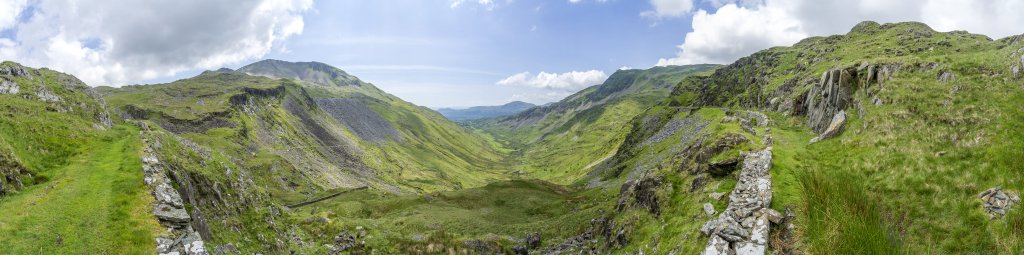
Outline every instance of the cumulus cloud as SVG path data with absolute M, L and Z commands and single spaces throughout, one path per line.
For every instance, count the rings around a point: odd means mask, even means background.
M 528 72 L 518 73 L 497 82 L 496 85 L 509 86 L 518 86 L 549 89 L 575 90 L 602 83 L 608 76 L 602 71 L 594 70 L 588 71 L 575 71 L 558 74 L 554 73 L 541 72 L 536 75 L 532 75 Z
M 9 28 L 15 24 L 20 13 L 24 9 L 28 3 L 27 0 L 0 0 L 0 7 L 5 7 L 2 9 L 0 9 L 0 30 L 3 30 Z
M 864 0 L 859 2 L 835 0 L 709 0 L 712 6 L 721 6 L 714 11 L 700 10 L 693 15 L 691 24 L 693 31 L 686 34 L 676 57 L 659 59 L 658 66 L 704 63 L 728 63 L 757 51 L 775 46 L 788 46 L 806 37 L 845 33 L 860 21 L 869 20 L 883 22 L 921 21 L 940 31 L 961 30 L 984 34 L 994 38 L 999 38 L 1024 32 L 1017 24 L 1024 24 L 1024 15 L 1018 15 L 1019 10 L 1024 10 L 1024 1 L 1010 0 L 975 1 L 931 0 L 890 1 L 886 0 Z
M 668 17 L 679 17 L 692 11 L 694 7 L 693 0 L 650 0 L 650 4 L 655 8 L 652 10 L 641 13 L 642 16 L 655 18 Z
M 225 1 L 187 0 L 160 2 L 125 0 L 92 1 L 87 3 L 71 0 L 41 0 L 32 2 L 31 6 L 12 4 L 0 1 L 3 13 L 13 9 L 27 17 L 20 21 L 15 21 L 10 27 L 14 32 L 14 38 L 0 38 L 0 59 L 13 60 L 27 65 L 42 66 L 74 74 L 91 85 L 118 85 L 169 76 L 185 70 L 215 68 L 261 57 L 268 53 L 290 36 L 302 33 L 304 25 L 301 14 L 312 8 L 312 0 L 259 0 Z M 6 14 L 0 14 L 0 26 L 3 22 Z
M 469 2 L 475 2 L 482 6 L 485 9 L 489 11 L 494 9 L 496 5 L 494 1 L 492 0 L 469 0 Z M 450 0 L 450 8 L 454 9 L 464 4 L 468 0 Z

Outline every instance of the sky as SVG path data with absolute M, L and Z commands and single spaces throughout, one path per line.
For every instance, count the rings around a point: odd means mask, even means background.
M 92 86 L 164 83 L 197 75 L 203 71 L 222 67 L 235 68 L 266 58 L 294 61 L 317 61 L 336 66 L 408 101 L 432 108 L 503 104 L 515 100 L 541 104 L 554 101 L 602 81 L 619 69 L 705 63 L 726 64 L 765 48 L 790 45 L 806 37 L 845 33 L 861 20 L 882 22 L 921 21 L 939 31 L 966 30 L 996 39 L 1024 32 L 1024 0 L 898 0 L 527 0 L 241 0 L 237 1 L 169 0 L 140 1 L 134 0 L 0 0 L 0 60 L 9 60 L 35 67 L 44 67 L 73 74 Z

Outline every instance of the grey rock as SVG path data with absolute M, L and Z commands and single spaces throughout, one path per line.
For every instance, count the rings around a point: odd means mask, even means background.
M 20 89 L 20 87 L 14 82 L 5 80 L 5 79 L 0 78 L 0 94 L 15 94 L 19 93 Z
M 760 214 L 764 216 L 770 222 L 778 224 L 781 223 L 784 217 L 781 213 L 773 209 L 769 208 L 763 208 L 760 210 Z
M 833 69 L 822 74 L 822 77 L 818 84 L 812 87 L 808 94 L 806 99 L 808 120 L 808 125 L 815 132 L 820 134 L 824 132 L 829 128 L 830 120 L 837 113 L 844 110 L 850 105 L 854 89 L 854 83 L 857 71 L 845 69 Z
M 181 224 L 185 224 L 190 223 L 191 219 L 188 214 L 184 209 L 180 208 L 176 208 L 167 204 L 158 204 L 152 213 L 155 215 L 161 220 L 167 221 L 172 223 Z
M 167 183 L 162 183 L 157 185 L 153 192 L 153 196 L 154 196 L 158 203 L 169 205 L 175 208 L 183 208 L 183 203 L 182 199 L 177 191 Z
M 48 90 L 44 87 L 40 87 L 36 92 L 36 97 L 43 101 L 52 102 L 58 102 L 62 101 L 62 98 L 56 95 L 52 92 Z
M 715 215 L 716 213 L 716 211 L 711 203 L 705 203 L 703 206 L 703 210 L 705 214 L 709 217 L 711 217 Z
M 940 73 L 938 78 L 940 82 L 947 83 L 955 80 L 955 74 L 949 71 L 945 71 L 941 73 Z
M 1005 191 L 1000 187 L 994 187 L 979 193 L 978 198 L 983 201 L 983 209 L 989 214 L 991 218 L 1000 218 L 1004 216 L 1008 210 L 1020 202 L 1020 197 L 1019 192 Z
M 836 136 L 840 134 L 843 130 L 846 123 L 847 119 L 845 111 L 840 111 L 834 115 L 827 129 L 823 132 L 817 137 L 811 140 L 811 144 L 812 143 L 831 138 Z
M 1017 65 L 1013 65 L 1011 68 L 1012 75 L 1014 79 L 1020 79 L 1020 69 L 1021 67 Z M 1 91 L 3 90 L 0 90 Z
M 709 197 L 714 200 L 721 200 L 721 198 L 726 194 L 723 192 L 714 192 L 710 194 L 709 193 Z

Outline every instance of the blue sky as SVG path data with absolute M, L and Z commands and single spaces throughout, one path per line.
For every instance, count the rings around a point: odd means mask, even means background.
M 623 66 L 645 68 L 653 66 L 659 58 L 671 56 L 690 26 L 687 19 L 655 19 L 641 17 L 640 13 L 653 9 L 647 1 L 578 2 L 539 0 L 519 0 L 512 3 L 499 3 L 492 8 L 476 3 L 464 3 L 454 8 L 447 1 L 403 1 L 321 1 L 315 3 L 312 11 L 305 15 L 306 27 L 302 34 L 291 37 L 284 45 L 287 51 L 275 51 L 266 57 L 294 61 L 320 61 L 339 67 L 387 91 L 412 102 L 431 107 L 490 105 L 520 100 L 536 103 L 544 103 L 560 99 L 582 87 L 577 86 L 561 89 L 541 89 L 511 85 L 496 85 L 498 81 L 520 72 L 538 72 L 561 73 L 575 71 L 600 70 L 608 75 Z
M 266 58 L 294 61 L 317 61 L 334 65 L 413 103 L 430 107 L 459 107 L 503 104 L 516 99 L 538 104 L 555 101 L 590 85 L 598 84 L 621 67 L 646 68 L 656 65 L 677 65 L 707 63 L 727 64 L 759 50 L 775 46 L 788 46 L 806 37 L 847 33 L 852 26 L 867 19 L 879 22 L 922 21 L 938 31 L 963 30 L 996 38 L 1024 33 L 1023 0 L 958 1 L 954 0 L 545 0 L 243 0 L 228 1 L 184 0 L 169 1 L 93 0 L 85 5 L 77 0 L 0 0 L 0 59 L 70 73 L 93 86 L 161 83 L 194 76 L 202 71 L 225 67 L 234 68 Z

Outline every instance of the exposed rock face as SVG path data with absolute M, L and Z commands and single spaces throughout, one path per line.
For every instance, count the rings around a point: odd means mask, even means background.
M 823 73 L 822 78 L 816 86 L 812 87 L 807 96 L 806 103 L 807 101 L 808 126 L 818 134 L 824 133 L 829 127 L 834 116 L 848 107 L 851 103 L 852 95 L 855 89 L 856 71 L 851 69 L 833 69 Z
M 40 87 L 36 92 L 35 94 L 37 98 L 43 101 L 52 102 L 58 102 L 62 101 L 62 98 L 56 95 L 52 92 L 43 87 Z
M 847 120 L 847 117 L 845 111 L 841 111 L 836 113 L 830 122 L 826 130 L 817 137 L 813 138 L 810 142 L 813 143 L 830 138 L 834 137 L 840 134 L 843 130 Z
M 330 99 L 317 99 L 316 104 L 338 122 L 348 127 L 351 131 L 364 140 L 372 142 L 383 142 L 388 140 L 392 140 L 401 142 L 402 138 L 399 132 L 390 123 L 375 112 L 358 99 L 351 99 L 334 98 Z
M 989 214 L 991 218 L 999 218 L 1005 216 L 1009 209 L 1020 202 L 1020 193 L 1009 191 L 1005 191 L 1000 187 L 995 187 L 984 191 L 977 196 L 984 202 L 983 209 Z
M 153 213 L 159 220 L 166 230 L 157 237 L 156 253 L 161 254 L 169 254 L 206 255 L 207 253 L 203 240 L 198 231 L 193 228 L 192 223 L 193 219 L 186 210 L 180 193 L 174 189 L 162 166 L 154 149 L 152 142 L 144 138 L 143 141 L 145 145 L 143 161 L 144 181 L 148 186 L 156 201 Z M 145 131 L 149 131 L 146 125 L 141 125 Z
M 19 93 L 20 89 L 20 88 L 15 82 L 6 80 L 5 78 L 0 78 L 0 94 L 15 94 Z
M 702 254 L 708 255 L 729 254 L 765 254 L 767 247 L 770 221 L 780 214 L 768 208 L 772 198 L 771 181 L 769 173 L 772 155 L 771 146 L 763 150 L 744 154 L 743 166 L 736 186 L 730 195 L 730 203 L 724 211 L 720 213 L 718 219 L 714 219 L 708 222 L 701 228 L 701 232 L 710 236 L 709 242 Z

